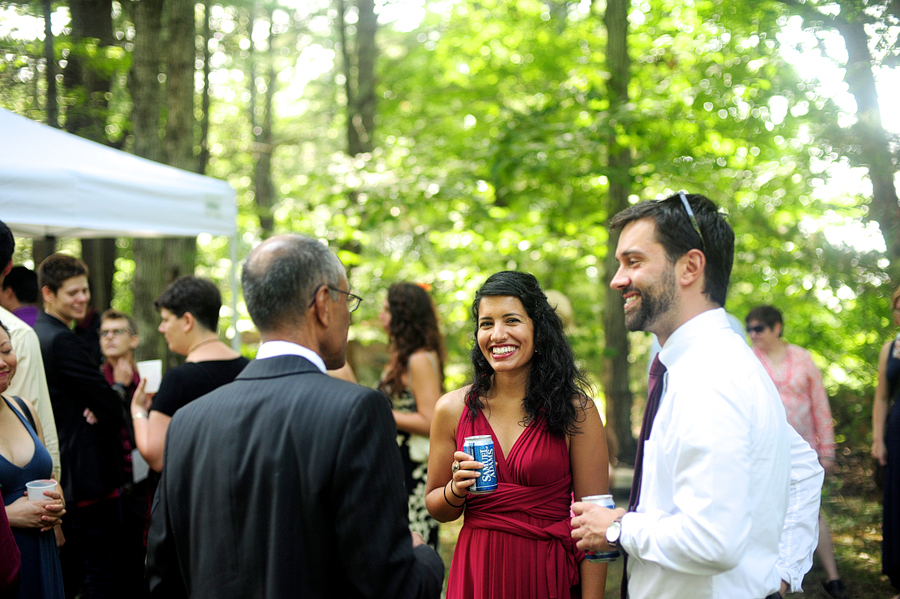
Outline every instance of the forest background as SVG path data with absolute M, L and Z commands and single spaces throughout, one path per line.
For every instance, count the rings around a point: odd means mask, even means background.
M 351 287 L 366 300 L 354 316 L 349 357 L 364 384 L 376 383 L 387 341 L 376 320 L 389 284 L 403 280 L 427 283 L 439 309 L 448 349 L 448 389 L 466 381 L 473 330 L 468 311 L 475 290 L 489 274 L 506 268 L 529 271 L 571 303 L 569 334 L 580 364 L 591 377 L 622 461 L 631 463 L 645 388 L 647 334 L 625 332 L 620 295 L 609 291 L 615 241 L 604 227 L 608 217 L 635 201 L 664 197 L 680 189 L 709 196 L 721 206 L 736 231 L 736 258 L 727 310 L 742 320 L 751 307 L 768 302 L 784 310 L 786 339 L 808 349 L 822 368 L 844 452 L 869 446 L 871 404 L 879 348 L 892 334 L 890 292 L 900 281 L 900 209 L 895 188 L 898 142 L 889 84 L 900 56 L 900 4 L 894 0 L 770 0 L 740 3 L 719 0 L 585 0 L 578 2 L 525 0 L 237 0 L 230 2 L 175 0 L 44 0 L 27 3 L 0 2 L 0 107 L 141 156 L 226 180 L 238 192 L 240 259 L 265 236 L 291 230 L 327 240 L 348 267 Z M 141 357 L 165 352 L 152 302 L 168 281 L 192 271 L 218 281 L 229 306 L 227 239 L 202 236 L 196 239 L 18 239 L 16 262 L 32 266 L 54 249 L 67 249 L 89 262 L 96 309 L 111 305 L 136 314 L 144 337 Z M 225 336 L 240 335 L 249 355 L 256 337 L 242 302 L 237 315 L 223 307 Z

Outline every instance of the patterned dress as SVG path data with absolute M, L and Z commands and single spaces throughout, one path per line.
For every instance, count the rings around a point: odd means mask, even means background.
M 787 353 L 781 364 L 776 367 L 762 350 L 754 348 L 754 352 L 775 384 L 785 408 L 788 421 L 801 437 L 809 443 L 821 459 L 834 459 L 835 454 L 834 433 L 832 415 L 827 395 L 824 388 L 820 371 L 815 365 L 808 351 L 793 344 L 787 344 Z
M 398 430 L 397 439 L 404 467 L 405 480 L 408 496 L 409 521 L 411 530 L 419 533 L 431 547 L 438 551 L 439 539 L 439 523 L 431 517 L 427 510 L 425 502 L 427 473 L 427 449 L 423 448 L 428 442 L 426 438 Z M 408 413 L 415 413 L 417 409 L 414 397 L 408 388 L 391 398 L 392 407 L 399 412 Z M 426 455 L 422 455 L 424 449 Z

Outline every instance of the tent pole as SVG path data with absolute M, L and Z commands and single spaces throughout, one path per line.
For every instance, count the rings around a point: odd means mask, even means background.
M 229 240 L 231 264 L 230 277 L 232 296 L 231 304 L 234 334 L 232 340 L 232 346 L 235 351 L 240 352 L 241 346 L 241 339 L 238 327 L 238 288 L 236 272 L 237 266 L 237 251 L 238 237 L 236 232 Z

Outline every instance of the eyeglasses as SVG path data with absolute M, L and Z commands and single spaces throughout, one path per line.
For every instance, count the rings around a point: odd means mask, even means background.
M 98 330 L 98 338 L 113 337 L 127 334 L 130 332 L 126 329 L 118 328 L 116 329 Z
M 765 325 L 755 325 L 757 326 L 748 327 L 747 329 L 748 333 L 754 333 L 758 334 L 763 332 L 764 331 L 769 327 Z
M 706 252 L 705 243 L 705 239 L 700 229 L 699 224 L 689 203 L 684 192 L 679 190 L 678 195 L 691 222 L 694 229 L 700 238 L 702 251 Z
M 330 290 L 338 292 L 347 295 L 347 306 L 350 313 L 354 312 L 360 306 L 362 299 L 361 297 L 350 292 L 342 290 L 336 287 L 329 285 L 323 285 Z M 315 293 L 313 298 L 308 307 L 312 307 L 315 303 Z M 317 288 L 316 293 L 321 287 L 321 286 Z

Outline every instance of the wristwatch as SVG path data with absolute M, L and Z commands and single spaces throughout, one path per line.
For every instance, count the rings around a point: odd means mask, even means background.
M 621 517 L 619 517 L 610 524 L 606 532 L 606 540 L 609 546 L 613 548 L 618 548 L 621 534 Z

